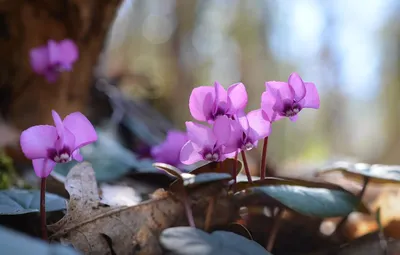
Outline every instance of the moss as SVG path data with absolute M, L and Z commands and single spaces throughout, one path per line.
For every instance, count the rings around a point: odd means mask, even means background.
M 14 167 L 13 160 L 12 158 L 7 155 L 4 151 L 0 150 L 0 189 L 6 189 L 10 188 L 15 181 L 16 177 L 16 171 Z

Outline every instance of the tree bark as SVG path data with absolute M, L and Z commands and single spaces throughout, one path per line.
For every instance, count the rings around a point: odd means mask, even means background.
M 39 0 L 35 1 L 19 0 L 2 0 L 0 4 L 0 56 L 2 61 L 0 67 L 0 107 L 5 118 L 18 128 L 23 129 L 36 124 L 52 123 L 51 114 L 51 109 L 57 110 L 62 117 L 74 111 L 84 111 L 88 98 L 93 75 L 93 68 L 96 63 L 109 27 L 121 0 Z M 35 74 L 30 66 L 29 57 L 29 52 L 31 48 L 46 44 L 49 39 L 60 40 L 69 38 L 75 41 L 79 49 L 79 60 L 74 64 L 72 72 L 63 73 L 56 83 L 50 84 L 41 76 Z

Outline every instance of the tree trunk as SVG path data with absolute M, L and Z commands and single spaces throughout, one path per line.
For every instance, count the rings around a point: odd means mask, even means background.
M 51 109 L 57 110 L 62 117 L 74 111 L 84 111 L 89 95 L 89 89 L 92 83 L 93 69 L 96 63 L 109 27 L 115 15 L 120 0 L 40 0 L 36 1 L 18 0 L 2 0 L 0 4 L 0 55 L 2 62 L 0 70 L 0 107 L 5 118 L 18 128 L 23 129 L 33 125 L 48 123 L 52 123 L 51 114 Z M 63 73 L 56 83 L 50 84 L 41 76 L 35 74 L 32 70 L 29 60 L 29 51 L 34 47 L 46 44 L 49 39 L 60 40 L 69 38 L 75 41 L 79 48 L 79 60 L 74 64 L 72 72 Z

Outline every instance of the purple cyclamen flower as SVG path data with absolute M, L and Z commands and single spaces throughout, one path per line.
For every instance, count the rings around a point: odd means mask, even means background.
M 213 122 L 218 116 L 222 116 L 224 115 L 230 118 L 238 112 L 243 110 L 246 106 L 248 100 L 245 86 L 241 83 L 232 84 L 226 91 L 219 82 L 215 82 L 214 87 L 208 86 L 202 86 L 194 88 L 190 96 L 189 103 L 190 112 L 194 119 L 201 121 Z
M 52 83 L 56 81 L 59 76 L 60 72 L 64 71 L 68 71 L 72 70 L 73 63 L 77 60 L 79 55 L 78 48 L 74 42 L 70 39 L 66 39 L 59 42 L 52 40 L 48 41 L 47 45 L 41 46 L 31 49 L 30 54 L 30 59 L 31 65 L 33 69 L 37 74 L 44 75 L 48 82 Z
M 231 137 L 232 146 L 237 148 L 238 152 L 242 150 L 244 151 L 249 150 L 257 146 L 258 141 L 270 135 L 271 129 L 271 123 L 267 120 L 267 116 L 265 116 L 265 112 L 261 109 L 250 111 L 247 115 L 243 114 L 239 115 L 237 119 L 231 121 L 232 128 Z M 230 157 L 234 156 L 234 153 L 227 156 Z
M 297 73 L 293 73 L 289 76 L 288 83 L 275 81 L 265 82 L 266 90 L 262 95 L 262 101 L 261 106 L 271 122 L 279 120 L 285 117 L 289 117 L 291 121 L 296 121 L 299 113 L 304 108 L 311 108 L 318 109 L 320 106 L 320 101 L 317 89 L 313 82 L 304 82 Z
M 81 112 L 75 112 L 68 115 L 62 120 L 56 111 L 52 110 L 52 115 L 55 125 L 56 126 L 46 125 L 39 125 L 31 127 L 22 132 L 20 139 L 20 143 L 22 150 L 26 157 L 32 160 L 33 165 L 36 175 L 41 178 L 46 178 L 54 168 L 57 163 L 65 163 L 74 159 L 81 162 L 83 158 L 79 152 L 80 148 L 97 140 L 97 135 L 93 126 L 87 118 Z
M 183 146 L 188 140 L 187 133 L 175 130 L 170 130 L 167 134 L 165 141 L 160 144 L 155 146 L 151 148 L 151 154 L 153 158 L 156 162 L 164 163 L 178 167 L 182 164 L 180 160 L 180 153 Z
M 202 160 L 213 161 L 222 161 L 226 158 L 225 155 L 226 154 L 236 151 L 236 147 L 227 145 L 232 144 L 230 140 L 231 136 L 231 123 L 227 116 L 219 116 L 215 121 L 212 127 L 210 127 L 192 122 L 186 122 L 187 132 L 189 140 L 183 147 L 180 154 L 180 158 L 181 162 L 187 165 L 195 163 Z

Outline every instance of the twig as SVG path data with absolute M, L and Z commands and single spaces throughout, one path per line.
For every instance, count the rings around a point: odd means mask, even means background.
M 213 213 L 216 200 L 216 199 L 214 196 L 209 199 L 209 204 L 207 210 L 205 224 L 205 231 L 209 231 L 209 230 L 211 223 L 212 215 Z
M 252 183 L 252 180 L 250 172 L 248 165 L 248 163 L 246 157 L 245 151 L 242 150 L 241 153 L 242 158 L 245 170 L 246 175 L 249 183 Z
M 277 214 L 273 217 L 273 221 L 274 220 L 270 235 L 266 246 L 267 251 L 271 252 L 273 248 L 277 235 L 279 229 L 282 221 L 282 217 L 285 210 L 285 209 L 281 208 L 283 209 L 278 209 L 278 210 Z
M 268 137 L 264 138 L 264 140 L 262 154 L 262 158 L 260 172 L 260 180 L 264 180 L 266 176 L 266 161 L 267 151 L 268 141 Z
M 187 217 L 190 228 L 191 227 L 195 228 L 195 221 L 194 223 L 193 213 L 190 205 L 188 196 L 187 195 L 185 187 L 183 187 L 182 190 L 182 199 L 184 204 L 185 210 Z
M 46 178 L 41 178 L 40 195 L 40 215 L 41 223 L 42 239 L 46 241 L 48 240 L 47 232 L 46 219 L 45 197 L 46 191 Z

